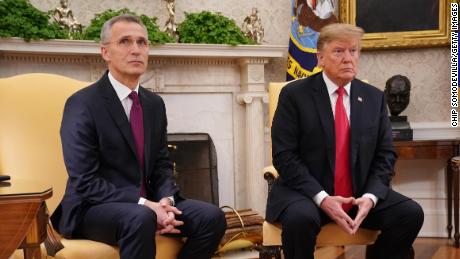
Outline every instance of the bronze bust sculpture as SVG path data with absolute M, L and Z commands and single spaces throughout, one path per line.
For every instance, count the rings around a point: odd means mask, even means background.
M 384 92 L 387 99 L 388 105 L 392 116 L 397 116 L 408 106 L 410 98 L 411 83 L 407 77 L 400 75 L 395 75 L 386 81 L 385 91 Z
M 411 84 L 409 79 L 405 76 L 399 75 L 395 75 L 387 80 L 384 92 L 387 100 L 389 109 L 391 114 L 390 119 L 392 126 L 392 134 L 394 140 L 412 140 L 413 132 L 408 121 L 407 120 L 407 116 L 400 116 L 399 114 L 406 109 L 408 105 L 410 100 L 410 96 Z

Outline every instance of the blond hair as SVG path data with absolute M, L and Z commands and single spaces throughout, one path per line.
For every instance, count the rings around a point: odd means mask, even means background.
M 325 45 L 330 42 L 335 40 L 348 39 L 352 38 L 353 39 L 357 39 L 360 41 L 365 31 L 361 28 L 350 24 L 338 23 L 333 23 L 324 27 L 320 30 L 320 34 L 317 43 L 317 49 L 322 50 Z

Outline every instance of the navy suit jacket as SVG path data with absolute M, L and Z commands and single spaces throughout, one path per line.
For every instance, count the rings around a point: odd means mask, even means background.
M 266 217 L 268 221 L 275 222 L 284 209 L 292 202 L 304 199 L 311 199 L 322 190 L 334 196 L 335 140 L 334 119 L 329 95 L 321 72 L 310 77 L 291 82 L 282 89 L 272 125 L 272 141 L 273 163 L 279 174 L 279 178 L 274 184 L 268 197 Z M 383 92 L 370 85 L 356 79 L 351 82 L 350 105 L 350 160 L 352 176 L 353 197 L 359 197 L 366 193 L 373 193 L 379 200 L 375 209 L 393 204 L 408 199 L 388 188 L 396 158 L 392 141 L 391 126 L 389 121 L 385 98 Z
M 51 218 L 54 226 L 64 237 L 72 237 L 86 208 L 93 205 L 112 202 L 120 202 L 137 203 L 140 197 L 141 173 L 145 174 L 146 183 L 147 199 L 157 201 L 162 198 L 175 195 L 178 191 L 172 172 L 172 164 L 168 158 L 167 141 L 167 122 L 164 102 L 159 96 L 139 86 L 139 97 L 143 111 L 144 125 L 144 140 L 145 168 L 140 168 L 136 156 L 135 142 L 128 119 L 120 101 L 108 78 L 107 71 L 99 81 L 73 94 L 66 102 L 60 131 L 65 164 L 69 176 L 64 197 Z

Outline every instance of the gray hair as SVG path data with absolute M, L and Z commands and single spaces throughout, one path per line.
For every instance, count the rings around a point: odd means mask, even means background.
M 356 39 L 361 40 L 364 33 L 364 30 L 361 28 L 350 24 L 338 23 L 333 23 L 324 27 L 320 30 L 320 34 L 317 43 L 317 49 L 322 50 L 325 45 L 330 42 L 334 40 L 347 39 L 352 38 Z
M 144 29 L 147 35 L 148 35 L 147 30 L 145 26 L 142 22 L 139 17 L 133 15 L 127 14 L 124 14 L 113 17 L 104 23 L 101 30 L 100 37 L 101 43 L 108 43 L 111 35 L 110 36 L 110 31 L 113 25 L 118 22 L 129 22 L 136 23 L 142 26 Z

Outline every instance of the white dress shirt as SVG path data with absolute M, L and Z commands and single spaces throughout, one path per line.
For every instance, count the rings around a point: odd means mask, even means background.
M 126 115 L 128 119 L 128 122 L 130 119 L 130 112 L 133 102 L 128 96 L 133 90 L 132 90 L 115 79 L 111 73 L 109 71 L 108 76 L 109 80 L 113 87 L 118 97 L 121 102 Z M 134 90 L 138 94 L 139 87 L 139 83 L 138 83 Z
M 327 76 L 325 72 L 322 73 L 325 82 L 330 99 L 331 105 L 332 110 L 335 118 L 335 108 L 338 97 L 338 93 L 336 91 L 339 87 L 331 80 Z M 349 123 L 350 121 L 350 96 L 351 82 L 344 86 L 345 92 L 343 96 L 343 103 Z M 319 206 L 325 198 L 329 196 L 329 195 L 326 191 L 322 190 L 317 194 L 313 197 L 314 202 Z M 373 202 L 374 208 L 379 199 L 373 194 L 369 193 L 365 193 L 362 197 L 366 197 L 370 198 Z

